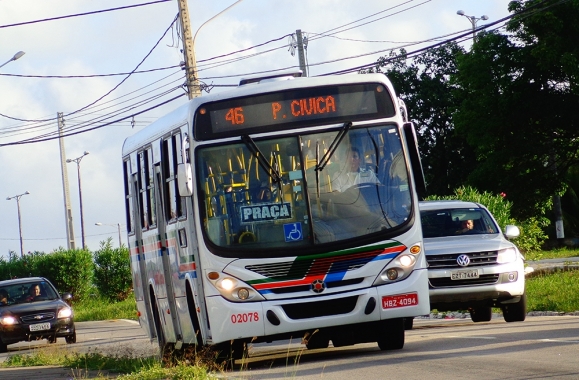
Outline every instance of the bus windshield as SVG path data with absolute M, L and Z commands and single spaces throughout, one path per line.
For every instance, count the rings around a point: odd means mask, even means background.
M 260 251 L 285 248 L 291 249 L 347 240 L 374 234 L 377 240 L 384 239 L 382 233 L 404 223 L 409 217 L 412 207 L 407 168 L 402 151 L 402 144 L 395 125 L 382 124 L 378 126 L 338 130 L 256 140 L 244 138 L 243 142 L 199 147 L 196 151 L 200 208 L 204 214 L 204 236 L 215 246 L 225 249 Z

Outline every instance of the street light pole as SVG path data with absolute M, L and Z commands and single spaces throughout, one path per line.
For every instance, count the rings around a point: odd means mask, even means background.
M 12 197 L 7 197 L 7 200 L 16 199 L 17 205 L 18 216 L 19 230 L 20 245 L 21 257 L 23 257 L 23 251 L 24 253 L 23 246 L 22 227 L 21 220 L 20 203 L 20 199 L 22 196 L 30 194 L 27 190 L 26 192 Z
M 458 10 L 457 13 L 458 15 L 466 17 L 471 23 L 472 24 L 473 34 L 473 43 L 474 43 L 476 35 L 476 25 L 479 20 L 488 20 L 488 16 L 487 15 L 483 15 L 479 18 L 478 18 L 474 16 L 467 16 L 463 10 Z
M 118 223 L 115 225 L 117 226 L 118 230 L 118 238 L 119 248 L 120 248 L 122 244 L 121 233 L 121 225 L 122 224 Z M 112 224 L 104 224 L 100 222 L 98 222 L 94 224 L 98 226 L 108 225 L 109 226 L 116 226 Z
M 77 164 L 78 182 L 79 192 L 80 214 L 81 227 L 82 245 L 83 249 L 86 249 L 85 236 L 84 222 L 83 211 L 82 192 L 81 181 L 80 162 L 84 156 L 88 155 L 90 153 L 86 150 L 83 155 L 74 159 L 67 159 L 66 162 L 69 163 L 74 162 Z
M 25 53 L 24 51 L 19 51 L 10 59 L 1 65 L 0 64 L 0 68 L 1 68 L 12 61 L 14 61 L 22 57 Z

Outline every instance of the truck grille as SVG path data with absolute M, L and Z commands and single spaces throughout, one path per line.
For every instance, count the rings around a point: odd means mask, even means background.
M 456 260 L 462 253 L 457 253 L 455 254 L 431 255 L 426 256 L 428 267 L 432 269 L 449 268 L 464 268 L 459 266 Z M 464 253 L 469 257 L 470 261 L 469 266 L 485 266 L 496 265 L 498 253 L 497 251 L 489 251 L 485 252 L 476 252 Z

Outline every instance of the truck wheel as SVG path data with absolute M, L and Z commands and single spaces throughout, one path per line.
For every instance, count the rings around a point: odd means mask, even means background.
M 524 321 L 526 317 L 527 312 L 526 301 L 527 301 L 526 297 L 526 293 L 524 293 L 519 301 L 519 302 L 511 304 L 506 304 L 502 306 L 503 315 L 505 322 L 513 322 Z
M 491 320 L 492 316 L 492 308 L 490 307 L 475 307 L 477 308 L 473 308 L 469 309 L 470 314 L 473 322 L 487 322 Z

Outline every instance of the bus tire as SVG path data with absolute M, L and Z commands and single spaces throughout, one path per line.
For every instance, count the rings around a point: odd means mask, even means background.
M 379 336 L 377 342 L 378 345 L 381 350 L 389 350 L 402 349 L 404 345 L 405 339 L 405 327 L 404 318 L 397 318 L 395 319 L 387 320 L 382 323 L 380 327 Z
M 216 351 L 216 356 L 215 358 L 216 364 L 221 365 L 226 369 L 233 369 L 235 365 L 235 361 L 242 359 L 247 356 L 247 347 L 244 341 L 238 340 L 230 340 L 232 341 L 224 342 L 214 345 L 212 350 Z
M 308 339 L 306 340 L 306 344 L 305 344 L 308 350 L 319 349 L 323 349 L 328 348 L 330 339 L 324 334 L 318 330 L 313 333 L 313 334 L 309 335 Z

